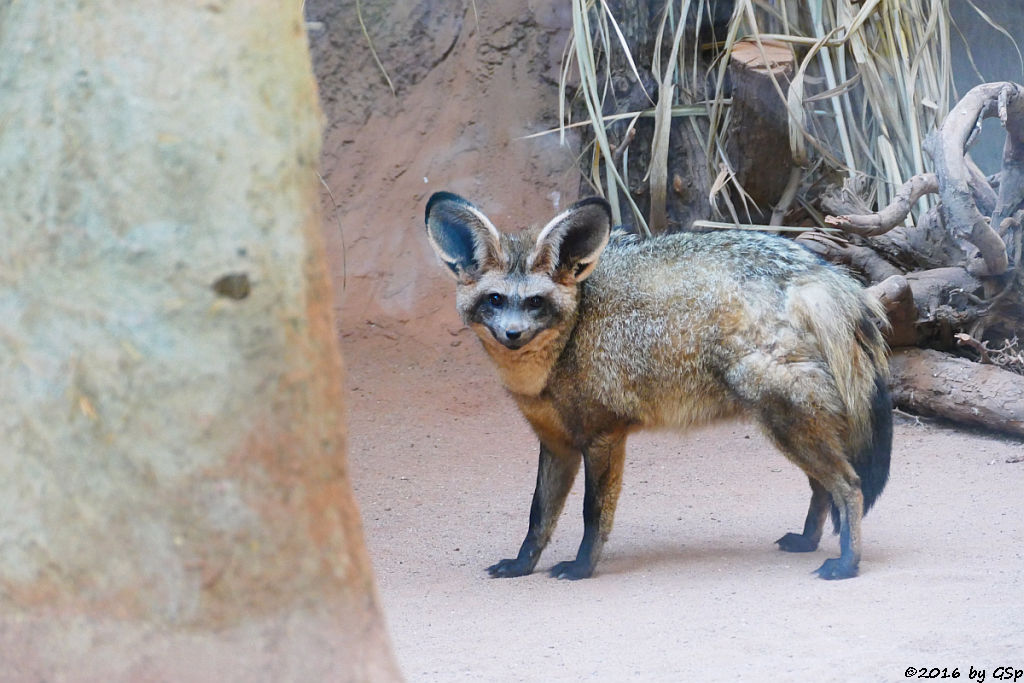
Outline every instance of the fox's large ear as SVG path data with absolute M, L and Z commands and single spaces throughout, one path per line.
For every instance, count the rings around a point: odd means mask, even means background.
M 456 278 L 467 271 L 484 270 L 501 265 L 502 261 L 499 232 L 487 217 L 468 201 L 457 195 L 447 192 L 439 192 L 432 195 L 427 204 L 425 214 L 426 229 L 430 243 L 441 260 Z
M 608 241 L 611 227 L 611 208 L 604 199 L 594 197 L 582 200 L 554 218 L 539 233 L 536 244 L 527 262 L 532 271 L 554 274 L 558 271 L 565 271 L 577 282 L 584 280 L 596 266 L 600 255 Z

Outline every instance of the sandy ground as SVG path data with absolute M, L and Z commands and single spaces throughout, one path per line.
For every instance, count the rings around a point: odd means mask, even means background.
M 809 496 L 805 478 L 748 423 L 726 423 L 684 434 L 650 433 L 632 437 L 616 525 L 594 578 L 577 582 L 553 580 L 544 571 L 557 561 L 573 557 L 582 532 L 580 481 L 535 575 L 509 580 L 489 579 L 483 568 L 501 558 L 514 555 L 525 531 L 535 475 L 536 443 L 528 427 L 499 386 L 473 334 L 454 325 L 432 334 L 355 320 L 341 331 L 348 368 L 352 476 L 398 661 L 409 681 L 711 680 L 904 680 L 909 667 L 968 678 L 972 667 L 992 681 L 1006 665 L 1024 670 L 1024 526 L 1021 513 L 1024 467 L 1022 443 L 898 417 L 890 485 L 865 521 L 861 576 L 852 580 L 828 583 L 810 574 L 826 557 L 837 554 L 837 538 L 828 536 L 817 553 L 800 556 L 778 552 L 772 541 L 801 525 Z

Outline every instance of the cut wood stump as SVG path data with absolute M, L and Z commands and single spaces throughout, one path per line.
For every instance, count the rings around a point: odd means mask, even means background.
M 730 55 L 729 71 L 732 84 L 732 96 L 730 134 L 727 146 L 727 154 L 740 184 L 761 209 L 769 209 L 779 202 L 787 187 L 794 164 L 789 146 L 788 119 L 786 96 L 795 68 L 795 56 L 790 46 L 781 42 L 744 40 L 735 44 Z

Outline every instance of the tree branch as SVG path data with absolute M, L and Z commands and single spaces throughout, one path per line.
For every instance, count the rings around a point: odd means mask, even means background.
M 827 216 L 825 222 L 830 226 L 837 227 L 851 233 L 867 237 L 880 235 L 903 223 L 913 206 L 922 195 L 939 192 L 939 184 L 937 176 L 931 173 L 925 173 L 911 178 L 898 190 L 893 201 L 886 207 L 877 213 L 853 215 Z
M 941 211 L 946 227 L 978 248 L 990 275 L 1000 275 L 1008 269 L 1008 258 L 1005 244 L 989 221 L 977 208 L 970 186 L 971 173 L 965 158 L 965 153 L 983 119 L 998 115 L 1007 131 L 1003 162 L 1003 172 L 994 220 L 997 226 L 1020 203 L 1024 177 L 1024 150 L 1021 146 L 1019 133 L 1024 126 L 1024 89 L 1014 83 L 998 82 L 979 85 L 967 93 L 947 116 L 938 130 L 927 137 L 924 145 L 933 159 L 940 178 Z

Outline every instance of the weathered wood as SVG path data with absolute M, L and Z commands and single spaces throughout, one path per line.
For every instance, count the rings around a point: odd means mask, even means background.
M 954 345 L 954 332 L 971 327 L 981 318 L 984 308 L 978 296 L 981 292 L 982 284 L 963 267 L 948 267 L 908 273 L 905 277 L 912 292 L 917 314 L 918 343 L 936 345 L 943 349 L 952 349 Z
M 907 271 L 937 268 L 963 263 L 966 255 L 952 231 L 946 229 L 937 206 L 930 209 L 912 225 L 903 224 L 915 202 L 923 195 L 938 191 L 938 175 L 925 174 L 911 178 L 902 186 L 891 203 L 877 212 L 871 212 L 864 198 L 867 176 L 855 175 L 845 179 L 841 187 L 833 187 L 821 195 L 822 208 L 831 214 L 825 220 L 827 224 L 867 238 L 867 245 L 884 255 L 885 259 Z M 967 167 L 972 170 L 971 185 L 975 197 L 987 206 L 994 207 L 995 194 L 972 162 Z
M 985 365 L 932 350 L 918 349 L 903 349 L 895 352 L 890 359 L 893 396 L 897 406 L 910 412 L 947 419 L 963 424 L 1024 436 L 1024 376 L 1007 371 L 993 365 Z
M 963 264 L 966 259 L 966 254 L 961 244 L 944 225 L 938 207 L 932 207 L 912 225 L 898 225 L 884 234 L 866 239 L 867 243 L 891 262 L 908 271 L 933 269 L 958 264 Z
M 915 176 L 902 186 L 890 205 L 871 213 L 863 199 L 861 178 L 853 177 L 844 182 L 842 189 L 822 196 L 822 206 L 833 213 L 825 222 L 856 237 L 816 248 L 825 258 L 858 267 L 862 273 L 879 272 L 880 259 L 905 271 L 918 311 L 917 330 L 918 342 L 952 349 L 956 331 L 966 331 L 975 338 L 996 341 L 1013 338 L 1024 325 L 1024 278 L 1021 261 L 1021 205 L 1024 200 L 1024 87 L 1011 83 L 987 83 L 970 90 L 925 142 L 935 164 L 935 173 Z M 1006 131 L 1002 171 L 991 180 L 985 177 L 966 153 L 985 118 L 998 116 Z M 916 226 L 901 225 L 920 196 L 938 191 L 941 202 L 919 218 Z M 812 236 L 806 239 L 824 241 L 822 237 Z
M 900 273 L 898 269 L 869 247 L 853 243 L 839 236 L 810 231 L 801 234 L 796 240 L 824 259 L 847 267 L 864 277 L 869 283 L 877 283 Z
M 916 325 L 918 318 L 918 311 L 914 302 L 913 293 L 905 277 L 897 274 L 893 275 L 881 282 L 871 286 L 867 289 L 872 295 L 879 299 L 885 308 L 889 326 L 883 333 L 889 346 L 893 348 L 914 345 L 918 343 L 918 334 Z
M 926 319 L 941 307 L 959 304 L 956 308 L 965 309 L 972 298 L 981 293 L 981 282 L 962 267 L 947 267 L 915 272 L 906 274 L 906 278 L 913 293 L 914 300 L 921 317 Z
M 960 237 L 969 241 L 977 247 L 983 259 L 989 275 L 1000 275 L 1006 271 L 1009 263 L 1005 244 L 994 228 L 1015 211 L 1024 195 L 1024 176 L 1022 166 L 1024 159 L 1024 140 L 1019 139 L 1024 123 L 1024 89 L 1016 83 L 983 83 L 969 91 L 949 113 L 938 130 L 929 135 L 924 145 L 934 161 L 940 180 L 941 209 L 945 225 Z M 991 221 L 979 211 L 970 188 L 971 172 L 965 159 L 965 152 L 984 119 L 997 115 L 1007 129 L 1007 139 L 1003 162 L 1003 174 L 996 212 Z

